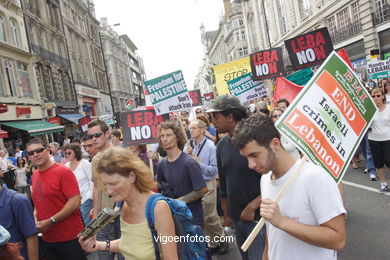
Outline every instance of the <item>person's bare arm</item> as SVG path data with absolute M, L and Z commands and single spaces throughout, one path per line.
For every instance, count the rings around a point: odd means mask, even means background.
M 263 253 L 262 260 L 268 260 L 268 236 L 266 233 L 265 241 L 265 245 Z
M 344 214 L 341 214 L 324 223 L 319 226 L 309 225 L 299 223 L 291 219 L 281 216 L 278 204 L 269 199 L 263 199 L 260 209 L 261 215 L 272 223 L 276 227 L 301 240 L 307 243 L 320 247 L 336 250 L 342 249 L 345 245 L 346 240 L 345 219 Z
M 230 211 L 228 203 L 228 198 L 221 197 L 221 206 L 223 211 L 224 221 L 224 226 L 229 226 L 230 228 L 233 224 L 233 222 L 230 215 Z
M 168 204 L 162 201 L 157 203 L 154 209 L 155 223 L 155 228 L 157 233 L 159 237 L 166 237 L 166 238 L 175 236 L 175 229 L 173 220 L 170 208 Z M 176 242 L 172 242 L 162 243 L 164 241 L 159 241 L 162 249 L 163 259 L 170 259 L 174 260 L 178 259 L 177 250 L 177 246 Z
M 182 201 L 188 203 L 195 201 L 202 197 L 203 197 L 203 195 L 207 193 L 208 190 L 206 186 L 200 189 L 196 190 L 195 190 L 177 199 Z
M 260 207 L 261 201 L 261 196 L 258 196 L 258 197 L 251 201 L 243 210 L 240 216 L 241 221 L 242 220 L 249 221 L 254 221 L 255 213 Z
M 91 237 L 85 240 L 82 240 L 85 238 L 81 237 L 79 239 L 80 246 L 81 244 L 82 249 L 88 252 L 105 251 L 105 250 L 107 246 L 107 242 L 105 241 L 97 241 L 95 237 Z M 115 239 L 117 240 L 111 240 L 108 252 L 116 253 L 120 253 L 119 248 L 120 239 Z
M 38 260 L 39 258 L 38 241 L 38 239 L 37 234 L 35 234 L 31 236 L 27 238 L 26 237 L 27 252 L 29 260 Z
M 77 211 L 81 204 L 81 195 L 79 194 L 68 199 L 68 200 L 62 209 L 53 216 L 54 220 L 55 219 L 56 223 L 60 222 L 70 216 L 76 209 Z M 48 230 L 53 224 L 50 218 L 49 219 L 41 220 L 37 223 L 37 228 L 40 232 L 44 232 Z

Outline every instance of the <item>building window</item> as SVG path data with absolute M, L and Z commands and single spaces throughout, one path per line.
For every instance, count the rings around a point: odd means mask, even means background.
M 248 51 L 247 47 L 244 47 L 243 50 L 243 55 L 248 55 Z
M 360 19 L 360 15 L 358 2 L 354 2 L 356 3 L 351 4 L 351 10 L 352 18 L 353 22 L 359 21 Z
M 336 33 L 337 28 L 336 25 L 336 20 L 334 16 L 333 16 L 327 19 L 327 27 L 331 36 L 334 36 Z
M 11 96 L 17 96 L 17 92 L 15 86 L 15 79 L 14 77 L 12 65 L 10 61 L 9 60 L 5 60 L 4 62 L 5 66 L 6 77 L 7 77 L 6 79 L 9 91 Z
M 299 0 L 299 8 L 301 16 L 302 19 L 312 14 L 310 2 L 310 0 Z
M 242 18 L 239 18 L 239 26 L 243 26 L 244 25 L 243 20 Z
M 237 30 L 236 34 L 236 38 L 238 42 L 240 39 L 240 34 Z
M 344 9 L 336 14 L 337 22 L 339 31 L 346 31 L 351 22 L 350 19 L 350 17 L 348 13 L 348 7 Z
M 245 40 L 246 39 L 245 32 L 243 31 L 241 31 L 241 36 L 242 40 Z
M 282 35 L 283 35 L 288 31 L 287 26 L 287 17 L 286 13 L 285 4 L 284 0 L 278 0 L 277 4 L 279 15 L 280 30 Z
M 5 43 L 6 39 L 5 28 L 4 19 L 1 15 L 0 17 L 0 41 L 4 41 Z
M 18 70 L 18 74 L 20 83 L 22 88 L 23 96 L 26 97 L 33 97 L 33 94 L 31 86 L 29 74 L 27 64 L 19 62 L 17 64 Z
M 45 84 L 45 88 L 46 96 L 50 99 L 55 99 L 55 95 L 53 83 L 53 80 L 51 68 L 50 66 L 45 66 L 45 73 L 47 77 L 45 77 L 46 81 Z

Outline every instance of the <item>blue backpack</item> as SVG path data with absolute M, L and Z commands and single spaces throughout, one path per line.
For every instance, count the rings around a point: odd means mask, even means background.
M 159 193 L 155 193 L 147 201 L 145 209 L 146 216 L 153 240 L 156 258 L 156 260 L 160 260 L 160 254 L 157 239 L 158 235 L 154 227 L 155 222 L 154 215 L 154 208 L 157 201 L 162 200 L 166 201 L 170 207 L 175 225 L 176 236 L 183 236 L 180 238 L 186 237 L 186 242 L 181 241 L 177 243 L 179 259 L 188 260 L 207 260 L 211 258 L 202 228 L 199 226 L 192 224 L 192 213 L 184 202 L 166 197 Z M 197 237 L 197 239 L 189 239 L 192 237 Z M 193 240 L 195 242 L 189 242 Z

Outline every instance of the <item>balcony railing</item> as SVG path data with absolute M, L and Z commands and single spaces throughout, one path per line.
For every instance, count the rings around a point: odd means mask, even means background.
M 376 10 L 372 14 L 374 25 L 378 25 L 390 20 L 390 5 L 388 4 L 381 7 Z
M 34 53 L 38 55 L 40 58 L 51 61 L 52 62 L 60 65 L 64 67 L 69 67 L 69 63 L 68 60 L 61 57 L 45 49 L 33 44 L 31 44 L 32 49 Z
M 356 21 L 352 23 L 351 23 L 345 28 L 342 30 L 338 30 L 335 32 L 331 34 L 331 39 L 332 37 L 333 44 L 336 44 L 351 38 L 361 33 L 362 33 L 362 27 L 360 21 Z

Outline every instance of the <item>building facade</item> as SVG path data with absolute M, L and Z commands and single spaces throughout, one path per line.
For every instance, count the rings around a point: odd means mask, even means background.
M 229 27 L 228 16 L 230 20 L 230 28 L 237 26 L 237 30 L 233 33 L 238 40 L 243 30 L 245 39 L 241 38 L 246 44 L 237 41 L 233 43 L 236 50 L 242 49 L 242 54 L 247 53 L 246 55 L 269 48 L 282 47 L 284 51 L 286 69 L 291 71 L 291 64 L 284 46 L 284 41 L 310 31 L 324 27 L 328 28 L 335 50 L 345 48 L 348 55 L 357 72 L 363 79 L 367 79 L 366 70 L 367 61 L 371 59 L 371 51 L 379 50 L 379 59 L 388 59 L 390 55 L 390 5 L 389 0 L 301 0 L 294 1 L 282 0 L 237 0 L 232 2 L 231 9 L 227 8 L 229 1 L 224 0 L 225 14 L 215 37 L 207 37 L 212 33 L 202 31 L 201 35 L 202 43 L 205 48 L 205 65 L 210 66 L 226 62 L 232 59 L 231 44 L 228 37 L 233 32 Z M 234 26 L 234 20 L 239 22 Z M 246 46 L 248 51 L 243 51 Z
M 13 151 L 15 139 L 26 140 L 30 133 L 37 135 L 44 131 L 38 127 L 47 116 L 46 106 L 41 100 L 34 69 L 34 56 L 29 50 L 29 46 L 26 33 L 21 4 L 19 0 L 0 0 L 0 121 L 1 129 L 6 132 L 0 139 L 0 147 L 7 147 L 9 151 Z M 25 127 L 37 127 L 29 131 Z M 58 129 L 63 128 L 59 126 Z
M 109 87 L 104 62 L 100 36 L 99 33 L 99 22 L 95 16 L 94 3 L 90 0 L 60 0 L 61 11 L 68 51 L 71 69 L 75 86 L 78 104 L 81 112 L 94 118 L 100 116 L 112 115 L 113 113 Z
M 118 112 L 125 111 L 129 100 L 134 99 L 131 78 L 131 72 L 128 55 L 125 42 L 113 29 L 108 23 L 107 18 L 101 18 L 100 21 L 101 24 L 100 29 L 104 58 L 107 70 L 108 79 L 111 92 L 114 109 L 114 113 Z
M 132 94 L 132 99 L 134 106 L 145 106 L 144 80 L 145 82 L 146 77 L 143 60 L 138 54 L 137 51 L 138 49 L 131 39 L 126 35 L 121 35 L 120 37 L 124 42 L 126 46 L 127 56 L 129 61 L 130 69 L 130 75 Z

